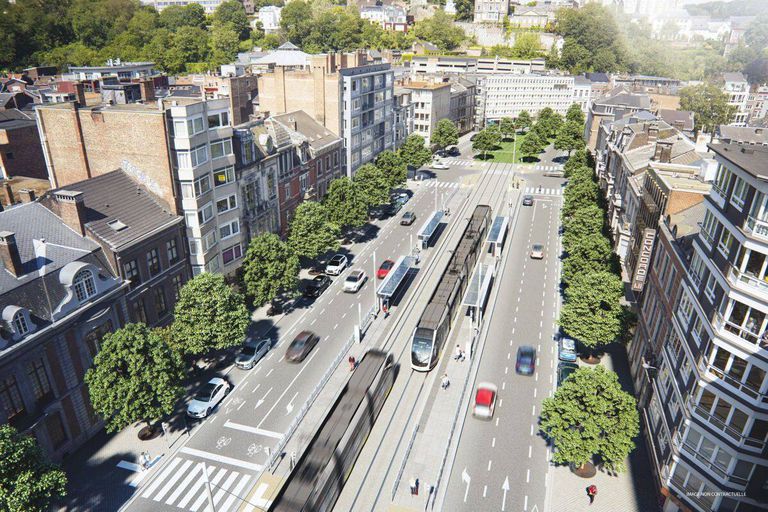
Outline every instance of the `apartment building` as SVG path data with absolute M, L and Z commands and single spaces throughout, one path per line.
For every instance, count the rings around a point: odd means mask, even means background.
M 501 23 L 508 14 L 509 12 L 509 0 L 476 0 L 474 7 L 474 23 Z
M 717 175 L 704 202 L 661 219 L 658 228 L 658 237 L 643 296 L 638 329 L 630 347 L 631 370 L 639 393 L 644 428 L 657 483 L 664 498 L 664 511 L 762 511 L 768 506 L 768 446 L 768 378 L 768 298 L 765 285 L 768 262 L 768 176 L 764 168 L 768 153 L 764 147 L 730 143 L 709 144 L 718 164 Z
M 72 229 L 65 220 L 72 219 L 77 205 L 76 201 L 65 201 L 61 218 L 37 202 L 30 202 L 0 211 L 0 311 L 3 321 L 0 325 L 0 424 L 9 424 L 23 433 L 34 436 L 45 453 L 53 460 L 59 461 L 75 450 L 102 428 L 103 423 L 93 410 L 83 378 L 99 349 L 102 337 L 123 325 L 126 314 L 125 294 L 129 285 L 114 273 L 100 245 Z
M 450 114 L 450 118 L 456 125 L 460 135 L 467 133 L 473 129 L 475 125 L 475 115 L 476 85 L 474 81 L 468 78 L 462 77 L 456 77 L 451 83 Z
M 536 58 L 529 60 L 501 58 L 497 56 L 491 57 L 478 57 L 426 56 L 413 56 L 410 65 L 410 69 L 413 74 L 428 74 L 451 73 L 462 74 L 487 73 L 519 73 L 523 74 L 542 73 L 546 70 L 545 58 Z
M 360 7 L 360 17 L 378 25 L 385 30 L 390 30 L 398 32 L 406 32 L 408 29 L 407 12 L 402 6 L 394 5 L 376 5 Z
M 574 77 L 570 76 L 524 74 L 495 74 L 486 76 L 484 83 L 484 94 L 482 98 L 484 102 L 484 120 L 485 124 L 497 122 L 504 117 L 516 118 L 524 109 L 534 116 L 542 109 L 548 107 L 564 116 L 574 99 Z
M 16 176 L 21 176 L 42 179 L 47 178 L 47 172 L 34 113 L 26 112 L 13 108 L 6 110 L 0 110 L 0 178 L 7 180 Z
M 415 106 L 412 99 L 412 92 L 408 89 L 396 86 L 394 88 L 393 108 L 394 145 L 393 149 L 399 148 L 405 140 L 409 134 L 413 132 L 414 116 L 414 112 Z
M 592 82 L 583 76 L 578 75 L 573 77 L 574 79 L 573 97 L 572 102 L 578 104 L 585 115 L 588 111 L 591 104 L 593 91 Z
M 742 73 L 738 72 L 723 73 L 723 84 L 722 89 L 724 93 L 728 95 L 728 104 L 733 107 L 735 111 L 731 124 L 738 126 L 746 126 L 749 119 L 749 115 L 750 111 L 749 107 L 750 91 L 749 83 Z
M 451 83 L 433 79 L 421 81 L 405 81 L 402 86 L 410 91 L 414 109 L 413 133 L 422 136 L 429 147 L 431 143 L 431 136 L 436 127 L 439 120 L 450 118 L 451 100 Z
M 147 78 L 157 74 L 154 62 L 123 62 L 119 59 L 109 59 L 104 66 L 69 66 L 68 72 L 62 74 L 62 80 L 69 81 L 90 81 L 113 77 L 122 80 L 133 80 Z
M 280 24 L 282 7 L 271 5 L 270 5 L 259 8 L 257 17 L 252 24 L 252 26 L 255 30 L 255 22 L 257 21 L 261 23 L 261 28 L 267 34 L 273 34 L 278 32 L 280 28 Z
M 260 110 L 263 114 L 273 115 L 302 110 L 335 134 L 341 137 L 345 143 L 343 164 L 347 175 L 352 176 L 358 167 L 373 160 L 378 153 L 394 147 L 395 142 L 393 133 L 394 111 L 393 106 L 394 74 L 389 63 L 370 65 L 365 51 L 346 54 L 311 55 L 307 69 L 296 69 L 277 65 L 260 76 L 258 82 Z
M 587 112 L 584 136 L 588 147 L 592 152 L 596 151 L 600 129 L 603 123 L 615 121 L 631 114 L 635 114 L 641 111 L 651 111 L 651 100 L 649 94 L 631 92 L 623 86 L 617 86 L 600 98 L 594 98 Z

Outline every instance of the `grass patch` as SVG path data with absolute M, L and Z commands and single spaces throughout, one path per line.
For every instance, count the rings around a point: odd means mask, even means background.
M 523 162 L 519 149 L 526 136 L 525 134 L 518 134 L 514 142 L 512 141 L 506 141 L 502 142 L 497 150 L 488 153 L 487 160 L 502 163 L 531 163 L 529 162 Z M 482 154 L 478 153 L 475 157 L 477 159 L 482 159 Z

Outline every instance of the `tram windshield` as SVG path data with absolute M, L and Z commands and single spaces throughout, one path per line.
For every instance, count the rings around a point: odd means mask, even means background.
M 416 330 L 413 338 L 412 349 L 412 361 L 414 364 L 425 365 L 429 364 L 433 349 L 433 330 L 420 328 Z

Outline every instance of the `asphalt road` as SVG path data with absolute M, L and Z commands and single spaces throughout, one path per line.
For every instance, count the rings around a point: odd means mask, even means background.
M 210 417 L 193 425 L 191 435 L 180 449 L 156 471 L 143 480 L 124 510 L 135 512 L 191 510 L 196 511 L 206 510 L 207 495 L 200 462 L 204 462 L 207 466 L 217 512 L 235 511 L 240 505 L 238 497 L 244 495 L 252 486 L 269 457 L 267 450 L 273 450 L 305 401 L 349 338 L 358 322 L 358 303 L 364 315 L 374 305 L 374 268 L 387 258 L 395 260 L 398 256 L 410 253 L 411 240 L 436 205 L 449 200 L 458 204 L 464 193 L 458 182 L 440 179 L 421 183 L 416 186 L 414 195 L 401 211 L 414 210 L 418 219 L 409 227 L 399 225 L 400 213 L 383 222 L 377 235 L 369 242 L 348 247 L 347 255 L 351 258 L 351 265 L 341 276 L 333 277 L 333 284 L 315 301 L 287 314 L 271 334 L 276 343 L 268 354 L 254 369 L 247 371 L 231 368 L 225 372 L 225 378 L 235 387 Z M 320 342 L 303 363 L 291 364 L 284 360 L 285 349 L 296 334 L 303 330 L 312 330 L 320 336 Z M 368 275 L 368 281 L 356 295 L 341 292 L 343 279 L 352 268 L 362 268 Z M 434 250 L 422 253 L 421 269 L 427 269 L 431 263 Z M 378 318 L 376 322 L 396 322 L 401 308 L 393 307 L 389 319 Z

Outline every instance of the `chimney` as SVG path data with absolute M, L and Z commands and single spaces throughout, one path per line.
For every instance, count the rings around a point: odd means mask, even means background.
M 16 202 L 13 191 L 12 187 L 9 183 L 5 183 L 3 188 L 3 192 L 5 200 L 8 206 L 12 206 Z
M 86 107 L 86 101 L 85 97 L 84 84 L 81 82 L 76 82 L 74 86 L 76 97 L 76 102 L 78 106 L 82 107 Z
M 5 231 L 0 231 L 0 259 L 8 271 L 12 273 L 15 277 L 19 277 L 23 275 L 22 265 L 15 238 L 15 234 L 13 232 Z
M 656 141 L 654 157 L 654 160 L 663 163 L 671 163 L 672 142 L 666 141 Z
M 85 213 L 84 198 L 82 192 L 63 190 L 53 193 L 58 205 L 59 215 L 66 224 L 81 235 L 85 235 L 84 225 L 85 221 Z
M 654 122 L 650 122 L 652 123 L 649 123 L 647 131 L 648 135 L 648 141 L 650 142 L 654 142 L 657 140 L 659 131 L 658 124 L 659 123 Z
M 21 202 L 24 203 L 35 202 L 36 196 L 34 190 L 25 188 L 18 191 Z
M 154 84 L 152 79 L 144 79 L 140 81 L 140 88 L 141 96 L 142 100 L 146 103 L 155 100 L 155 93 Z

